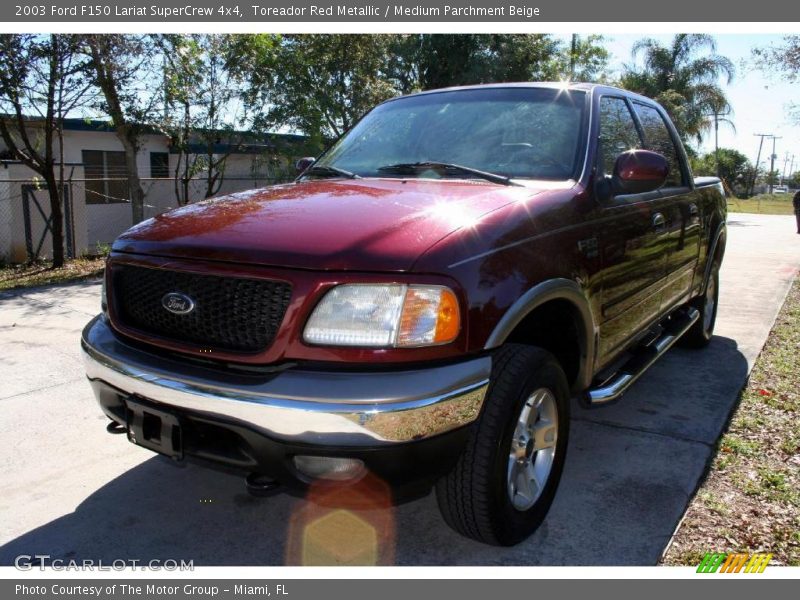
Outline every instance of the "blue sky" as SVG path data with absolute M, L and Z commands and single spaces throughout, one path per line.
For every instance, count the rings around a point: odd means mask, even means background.
M 783 138 L 776 140 L 776 169 L 783 170 L 786 153 L 795 154 L 794 171 L 800 170 L 800 126 L 789 124 L 786 106 L 791 102 L 800 103 L 800 83 L 791 84 L 782 80 L 778 75 L 770 76 L 762 73 L 749 64 L 752 48 L 780 43 L 783 36 L 763 34 L 755 35 L 733 34 L 714 35 L 717 42 L 717 53 L 727 56 L 737 67 L 736 77 L 730 85 L 723 85 L 733 107 L 732 119 L 736 128 L 735 132 L 728 126 L 720 124 L 719 146 L 736 148 L 755 162 L 760 139 L 752 134 L 759 133 L 774 134 Z M 631 48 L 635 41 L 644 37 L 651 37 L 663 43 L 669 43 L 673 35 L 649 35 L 645 32 L 637 35 L 611 35 L 606 38 L 606 45 L 611 53 L 610 67 L 618 73 L 624 65 L 632 62 Z M 700 149 L 705 152 L 713 149 L 713 132 L 709 132 Z M 771 150 L 771 140 L 765 140 L 762 161 L 769 158 Z M 788 173 L 790 162 L 786 167 Z

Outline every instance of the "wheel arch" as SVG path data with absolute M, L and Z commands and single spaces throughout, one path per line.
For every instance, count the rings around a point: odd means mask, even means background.
M 724 220 L 717 224 L 713 234 L 710 239 L 710 242 L 706 256 L 706 262 L 703 277 L 701 294 L 705 293 L 711 269 L 717 258 L 721 261 L 724 255 L 726 243 L 727 227 Z
M 486 349 L 496 348 L 506 342 L 530 343 L 551 351 L 562 363 L 573 391 L 580 391 L 590 386 L 593 373 L 596 345 L 596 327 L 589 303 L 580 285 L 572 280 L 559 278 L 545 281 L 534 286 L 524 294 L 509 308 L 493 330 L 485 345 Z M 541 337 L 554 332 L 559 332 L 559 336 Z

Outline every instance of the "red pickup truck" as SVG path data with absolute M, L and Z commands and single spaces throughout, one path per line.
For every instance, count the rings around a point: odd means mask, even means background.
M 105 271 L 102 313 L 86 326 L 82 339 L 87 374 L 102 409 L 111 420 L 108 429 L 158 453 L 242 472 L 251 491 L 319 485 L 349 485 L 370 473 L 399 490 L 434 486 L 444 520 L 458 532 L 486 543 L 508 545 L 522 541 L 540 524 L 553 500 L 566 455 L 572 397 L 588 407 L 614 401 L 677 340 L 694 347 L 706 346 L 713 334 L 718 294 L 718 274 L 725 247 L 726 202 L 718 179 L 693 179 L 681 141 L 663 109 L 651 100 L 610 86 L 522 83 L 444 89 L 396 98 L 376 107 L 318 159 L 302 159 L 296 182 L 190 204 L 136 225 L 115 242 Z

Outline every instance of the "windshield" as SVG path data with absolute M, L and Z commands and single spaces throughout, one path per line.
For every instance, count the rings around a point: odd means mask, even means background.
M 580 91 L 521 87 L 462 90 L 412 96 L 381 104 L 369 113 L 315 164 L 321 167 L 334 167 L 362 177 L 470 177 L 475 176 L 462 170 L 443 169 L 429 163 L 451 164 L 514 178 L 565 180 L 573 177 L 583 156 L 585 95 Z

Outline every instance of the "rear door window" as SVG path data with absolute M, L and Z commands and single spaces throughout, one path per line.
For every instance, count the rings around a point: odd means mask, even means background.
M 667 159 L 670 169 L 665 183 L 665 187 L 680 187 L 684 185 L 684 180 L 676 144 L 661 114 L 655 108 L 635 102 L 634 106 L 641 124 L 644 136 L 644 147 L 649 150 L 660 153 Z

